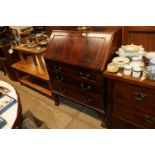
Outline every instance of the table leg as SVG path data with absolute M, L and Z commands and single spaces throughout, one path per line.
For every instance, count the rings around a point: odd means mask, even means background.
M 20 51 L 19 54 L 20 60 L 25 62 L 25 60 L 23 55 Z
M 33 61 L 36 67 L 37 65 L 38 67 L 37 60 L 37 59 L 35 55 L 32 55 Z
M 44 70 L 46 70 L 46 67 L 44 63 L 43 58 L 41 54 L 37 54 L 38 59 L 39 61 L 40 67 Z
M 15 74 L 18 81 L 19 81 L 21 77 L 20 76 L 20 75 L 17 70 L 15 70 Z

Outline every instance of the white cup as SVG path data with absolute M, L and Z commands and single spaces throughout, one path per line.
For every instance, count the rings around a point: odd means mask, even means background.
M 130 65 L 125 65 L 124 68 L 124 75 L 131 75 L 132 70 L 132 66 Z
M 140 77 L 142 72 L 142 68 L 138 67 L 133 67 L 133 69 L 132 76 L 138 78 Z

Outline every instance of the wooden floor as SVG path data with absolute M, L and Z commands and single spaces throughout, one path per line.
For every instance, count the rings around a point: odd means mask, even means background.
M 20 84 L 19 82 L 15 82 L 10 80 L 7 75 L 5 76 L 4 77 L 4 73 L 0 71 L 0 79 L 7 82 L 16 88 L 20 96 L 22 106 L 22 110 L 23 114 L 27 112 L 27 111 L 31 111 L 34 116 L 40 120 L 44 121 L 47 125 L 48 128 L 53 129 L 102 129 L 101 125 L 101 121 L 102 119 L 98 114 L 97 112 L 93 110 L 65 99 L 64 98 L 60 98 L 60 102 L 61 101 L 59 106 L 55 106 L 54 101 L 49 97 L 31 89 L 30 88 Z

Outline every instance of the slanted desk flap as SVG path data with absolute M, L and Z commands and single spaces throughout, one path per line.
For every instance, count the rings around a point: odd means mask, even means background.
M 112 34 L 114 33 L 108 32 L 103 32 L 75 31 L 54 31 L 51 36 L 47 51 L 45 57 L 47 59 L 48 59 L 65 63 L 92 69 L 95 70 L 102 70 L 102 69 L 104 65 L 107 60 L 108 55 L 112 42 Z

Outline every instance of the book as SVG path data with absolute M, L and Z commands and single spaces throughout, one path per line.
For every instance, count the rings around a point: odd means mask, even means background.
M 7 123 L 7 121 L 5 119 L 0 116 L 0 129 L 6 125 Z
M 10 108 L 12 106 L 17 102 L 16 99 L 6 94 L 4 94 L 0 96 L 0 115 Z
M 11 90 L 1 85 L 0 86 L 0 92 L 3 93 L 9 93 L 10 91 Z

